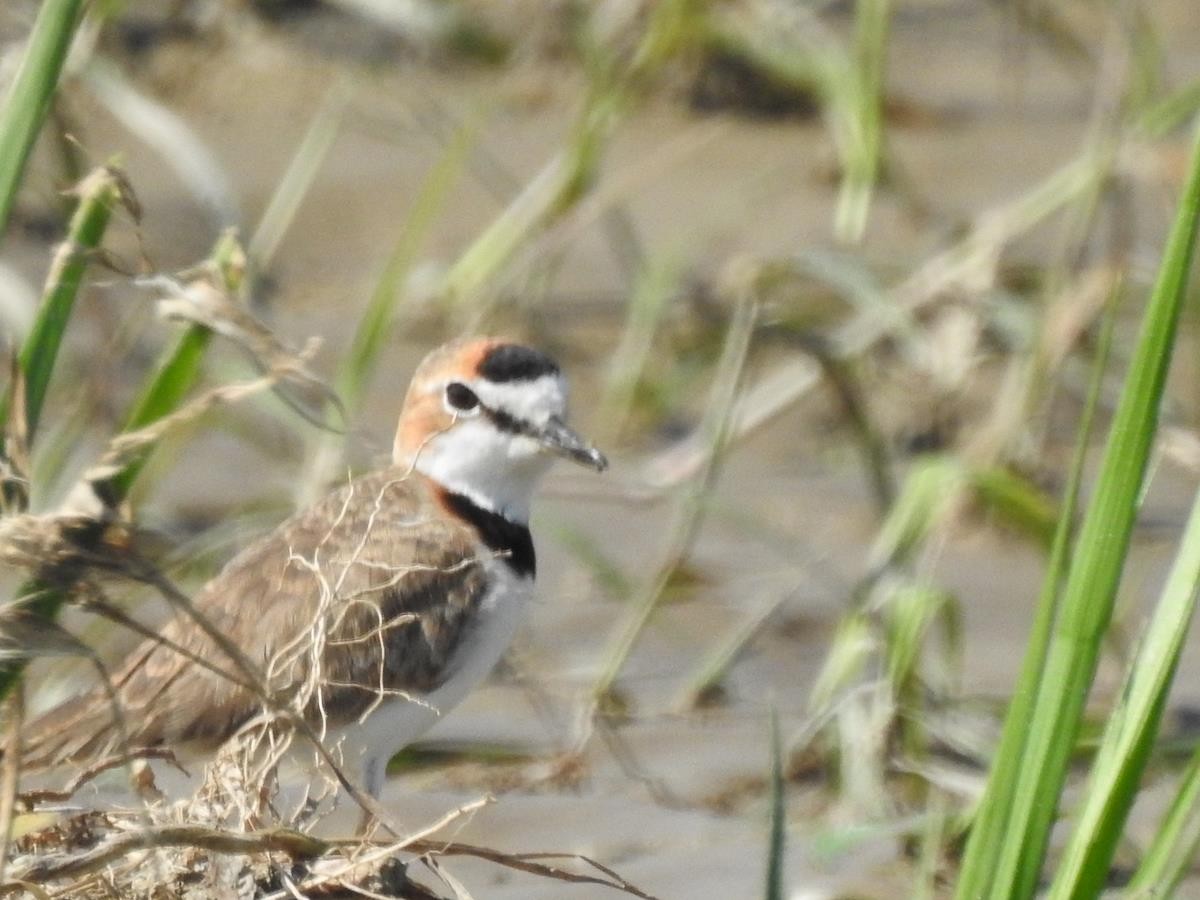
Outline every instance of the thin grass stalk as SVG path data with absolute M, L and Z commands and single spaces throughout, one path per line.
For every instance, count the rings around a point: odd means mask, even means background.
M 561 153 L 549 162 L 500 215 L 471 245 L 447 273 L 440 290 L 441 297 L 451 310 L 464 315 L 488 282 L 496 275 L 523 244 L 546 227 L 574 204 L 593 175 L 593 167 L 616 119 L 617 103 L 600 103 L 581 119 L 572 148 Z
M 126 415 L 122 431 L 127 432 L 135 431 L 173 412 L 199 380 L 212 332 L 201 324 L 188 327 L 162 355 Z M 209 261 L 224 286 L 231 291 L 241 288 L 245 263 L 244 256 L 233 231 L 229 230 L 219 238 Z M 95 485 L 116 503 L 126 498 L 152 453 L 152 447 L 147 449 L 102 484 Z M 43 467 L 56 472 L 62 465 Z
M 984 880 L 996 864 L 1012 804 L 1016 780 L 1022 761 L 1030 716 L 1058 608 L 1058 599 L 1070 562 L 1070 546 L 1085 464 L 1115 326 L 1115 290 L 1104 321 L 1087 395 L 1078 429 L 1066 487 L 1025 656 L 984 793 L 974 819 L 958 884 L 957 896 L 963 900 L 982 896 Z
M 241 221 L 238 195 L 230 176 L 214 152 L 182 115 L 140 88 L 115 64 L 101 57 L 92 61 L 83 74 L 84 83 L 94 97 L 132 134 L 153 151 L 174 174 L 180 183 L 207 211 L 208 219 L 219 228 L 232 227 Z
M 468 159 L 474 140 L 474 130 L 464 126 L 454 133 L 437 162 L 424 180 L 402 227 L 398 238 L 360 318 L 349 348 L 341 359 L 335 380 L 335 391 L 342 404 L 346 421 L 353 422 L 387 339 L 392 333 L 406 278 L 438 214 L 444 207 L 450 191 Z M 298 480 L 294 499 L 298 509 L 316 501 L 336 469 L 344 460 L 345 436 L 323 433 L 309 457 L 306 473 Z
M 931 628 L 938 622 L 951 623 L 957 618 L 953 611 L 957 603 L 953 595 L 923 583 L 900 583 L 888 593 L 883 610 L 886 620 L 884 646 L 886 682 L 890 687 L 897 706 L 911 711 L 919 708 L 928 685 L 919 675 L 926 638 Z M 904 738 L 910 738 L 913 733 L 910 729 L 919 726 L 919 716 L 906 716 L 901 728 Z M 911 740 L 907 750 L 915 751 L 920 744 Z M 957 629 L 947 624 L 947 633 L 953 634 Z
M 883 79 L 892 0 L 865 0 L 856 6 L 854 48 L 847 48 L 806 6 L 797 5 L 791 17 L 801 21 L 798 28 L 793 21 L 781 27 L 769 15 L 747 12 L 744 5 L 716 4 L 704 21 L 703 38 L 709 47 L 743 58 L 797 92 L 814 95 L 821 104 L 842 172 L 833 229 L 839 240 L 855 242 L 860 239 L 866 223 L 872 191 L 878 175 L 883 141 Z
M 56 403 L 54 415 L 40 431 L 38 452 L 35 458 L 29 460 L 28 482 L 31 489 L 30 504 L 43 506 L 47 498 L 61 497 L 72 476 L 76 474 L 70 462 L 78 457 L 79 448 L 85 445 L 96 424 L 91 411 L 95 409 L 97 396 L 103 388 L 99 385 L 91 385 L 85 390 L 72 393 L 69 402 Z M 110 354 L 110 358 L 121 358 Z
M 20 731 L 24 721 L 25 714 L 23 689 L 13 692 L 6 702 L 4 730 L 4 756 L 0 763 L 0 882 L 3 881 L 12 841 L 21 766 L 21 742 Z
M 165 353 L 128 414 L 123 431 L 132 432 L 162 418 L 175 410 L 199 380 L 205 355 L 212 338 L 212 331 L 201 325 L 190 325 L 171 348 Z M 208 261 L 224 291 L 236 294 L 242 287 L 247 259 L 232 229 L 220 236 Z M 153 448 L 149 448 L 109 479 L 110 501 L 119 502 L 124 499 L 148 460 Z
M 256 272 L 268 268 L 302 201 L 309 191 L 321 166 L 337 138 L 345 111 L 350 98 L 350 91 L 345 82 L 339 81 L 326 94 L 293 156 L 283 176 L 278 183 L 248 244 L 247 254 Z
M 395 840 L 364 840 L 361 836 L 347 839 L 324 840 L 295 829 L 279 827 L 237 831 L 203 825 L 164 825 L 135 829 L 114 828 L 109 838 L 81 854 L 40 856 L 25 861 L 12 880 L 0 884 L 0 897 L 29 894 L 39 898 L 51 895 L 38 885 L 74 878 L 77 885 L 86 877 L 106 872 L 128 872 L 131 862 L 146 865 L 144 851 L 171 848 L 189 848 L 215 854 L 241 857 L 281 853 L 300 860 L 314 860 L 322 856 L 324 865 L 309 866 L 317 870 L 275 892 L 260 895 L 265 900 L 286 900 L 297 896 L 344 895 L 379 897 L 384 895 L 346 887 L 355 875 L 403 851 L 414 856 L 444 857 L 457 856 L 485 860 L 512 870 L 568 883 L 598 885 L 648 900 L 656 900 L 597 861 L 576 853 L 540 853 L 510 854 L 489 848 L 455 842 L 435 835 L 494 801 L 489 795 L 457 807 L 430 824 L 397 836 Z M 573 860 L 584 864 L 593 874 L 571 872 L 562 863 Z M 113 896 L 110 881 L 99 882 L 107 891 L 106 896 Z
M 860 682 L 867 667 L 876 657 L 879 650 L 877 633 L 867 614 L 857 608 L 840 618 L 819 673 L 810 690 L 808 704 L 814 721 L 830 719 L 836 713 L 839 701 L 855 682 Z
M 728 438 L 734 405 L 758 315 L 758 307 L 751 285 L 744 289 L 728 331 L 715 377 L 707 415 L 701 427 L 711 445 L 708 464 L 689 485 L 680 502 L 677 518 L 667 541 L 664 559 L 639 596 L 635 598 L 628 615 L 615 634 L 605 658 L 604 666 L 592 689 L 592 699 L 599 701 L 609 696 L 614 683 L 670 581 L 684 561 L 702 521 L 707 499 L 718 471 L 717 463 Z
M 190 325 L 173 346 L 161 359 L 154 375 L 144 388 L 128 417 L 124 430 L 130 432 L 157 420 L 177 408 L 199 379 L 203 359 L 212 338 L 212 331 L 201 325 Z M 148 460 L 150 450 L 108 481 L 114 498 L 125 498 Z
M 887 515 L 895 501 L 897 489 L 888 440 L 876 421 L 854 369 L 845 358 L 831 354 L 822 344 L 822 354 L 819 358 L 832 389 L 838 396 L 855 445 L 859 452 L 868 485 L 878 513 L 881 517 Z
M 1127 896 L 1131 898 L 1157 898 L 1173 896 L 1176 887 L 1191 868 L 1200 850 L 1200 750 L 1196 750 L 1182 777 L 1174 799 L 1127 887 Z
M 869 579 L 876 579 L 892 568 L 907 565 L 937 527 L 960 505 L 963 492 L 968 486 L 969 471 L 960 458 L 949 454 L 931 454 L 918 459 L 912 466 L 874 539 L 868 552 L 866 565 Z
M 121 179 L 114 170 L 105 167 L 93 171 L 78 187 L 79 204 L 72 218 L 67 236 L 57 250 L 47 277 L 37 318 L 21 349 L 18 359 L 24 383 L 25 440 L 28 447 L 33 444 L 48 387 L 85 270 L 102 239 L 114 207 L 122 196 Z M 0 426 L 7 423 L 11 400 L 7 397 L 0 405 Z
M 1034 893 L 1071 755 L 1079 730 L 1083 708 L 1111 615 L 1128 547 L 1155 431 L 1179 315 L 1182 308 L 1200 214 L 1200 140 L 1195 140 L 1189 174 L 1111 428 L 1095 492 L 1082 525 L 1039 680 L 1023 756 L 1013 791 L 1012 809 L 1001 843 L 998 865 L 983 881 L 991 898 L 1027 898 Z
M 596 438 L 598 445 L 610 443 L 620 435 L 634 405 L 634 398 L 652 351 L 654 336 L 678 284 L 679 275 L 678 266 L 672 261 L 651 261 L 639 272 L 628 304 L 621 338 L 612 354 L 604 391 L 594 420 L 603 424 L 603 430 Z
M 835 330 L 828 339 L 829 351 L 834 358 L 848 358 L 863 353 L 883 338 L 895 334 L 897 321 L 908 321 L 907 317 L 949 291 L 993 277 L 995 265 L 1005 245 L 1087 191 L 1106 171 L 1094 148 L 1088 148 L 1077 157 L 1054 172 L 1017 199 L 980 216 L 974 229 L 964 239 L 931 257 L 897 285 L 887 289 L 881 309 L 865 311 Z M 823 382 L 823 369 L 807 361 L 802 365 L 791 364 L 779 367 L 746 390 L 735 416 L 731 438 L 740 441 Z M 705 462 L 705 448 L 689 437 L 651 461 L 641 477 L 658 490 L 666 490 L 692 477 Z
M 1195 79 L 1168 94 L 1142 111 L 1137 120 L 1137 129 L 1152 140 L 1157 140 L 1182 126 L 1200 111 L 1200 79 Z
M 858 242 L 865 230 L 873 190 L 879 173 L 883 142 L 883 87 L 892 0 L 861 0 L 856 4 L 855 67 L 852 80 L 851 101 L 847 103 L 847 126 L 854 133 L 854 139 L 848 143 L 843 162 L 844 172 L 835 213 L 835 233 L 841 241 Z
M 770 717 L 770 798 L 769 831 L 766 874 L 765 900 L 785 900 L 785 878 L 784 867 L 786 844 L 786 824 L 785 783 L 783 775 L 782 744 L 777 710 L 772 707 Z
M 877 425 L 867 404 L 853 366 L 847 358 L 833 353 L 828 343 L 814 334 L 789 331 L 781 331 L 789 342 L 801 348 L 820 364 L 828 384 L 839 400 L 846 420 L 850 427 L 855 445 L 858 449 L 877 509 L 881 516 L 886 516 L 894 503 L 897 491 L 886 439 Z
M 1004 467 L 981 467 L 970 471 L 971 485 L 982 508 L 1026 535 L 1048 550 L 1052 547 L 1059 519 L 1059 511 L 1054 500 L 1026 478 Z
M 1196 496 L 1174 564 L 1137 653 L 1131 661 L 1118 706 L 1109 717 L 1101 747 L 1097 754 L 1082 809 L 1076 814 L 1073 832 L 1057 871 L 1049 900 L 1082 900 L 1100 895 L 1119 839 L 1157 735 L 1161 717 L 1194 612 L 1200 577 L 1200 493 Z
M 949 818 L 946 796 L 939 790 L 933 788 L 928 799 L 925 814 L 925 826 L 920 835 L 920 849 L 917 864 L 917 872 L 911 900 L 937 900 L 941 895 L 938 889 L 939 871 L 941 864 L 943 849 L 946 845 Z
M 175 409 L 199 376 L 200 368 L 209 339 L 209 330 L 201 326 L 191 326 L 163 359 L 131 410 L 124 431 L 131 431 L 163 417 Z M 233 291 L 239 287 L 244 267 L 244 256 L 231 231 L 221 237 L 214 251 L 212 262 L 226 289 Z M 25 612 L 34 617 L 53 622 L 67 598 L 64 591 L 35 582 L 24 583 L 17 594 L 18 598 L 34 598 L 25 604 Z M 122 501 L 145 464 L 149 448 L 110 479 L 106 485 L 96 487 L 106 493 L 105 501 L 114 507 Z M 4 700 L 19 682 L 26 660 L 15 660 L 0 666 L 0 703 Z
M 593 535 L 585 532 L 564 521 L 555 520 L 547 524 L 547 530 L 553 532 L 557 541 L 567 549 L 587 570 L 591 579 L 605 595 L 624 603 L 634 595 L 635 581 L 604 549 L 597 545 Z
M 458 129 L 449 140 L 441 156 L 425 178 L 359 323 L 336 380 L 337 392 L 351 415 L 357 408 L 390 329 L 406 277 L 438 214 L 444 209 L 448 196 L 465 164 L 475 140 L 474 129 L 465 126 Z
M 1099 278 L 1112 278 L 1101 270 L 1070 274 L 1089 235 L 1106 191 L 1114 189 L 1110 178 L 1097 178 L 1075 202 L 1066 207 L 1059 245 L 1054 251 L 1055 262 L 1049 267 L 1047 281 L 1040 291 L 1039 307 L 1046 311 L 1037 318 L 1030 352 L 1010 362 L 988 420 L 971 441 L 970 452 L 978 459 L 993 459 L 1011 456 L 1012 447 L 1039 406 L 1048 406 L 1057 382 L 1058 370 L 1064 363 L 1071 341 L 1064 342 L 1061 332 L 1061 312 L 1088 295 Z M 1097 157 L 1111 172 L 1117 161 L 1115 141 L 1097 145 Z M 1117 260 L 1115 268 L 1120 269 L 1123 263 Z
M 643 33 L 626 64 L 611 56 L 595 65 L 583 109 L 574 124 L 569 144 L 535 176 L 491 225 L 468 247 L 444 278 L 439 295 L 450 310 L 461 316 L 469 310 L 486 286 L 530 238 L 542 232 L 573 208 L 589 189 L 612 132 L 631 107 L 638 87 L 673 55 L 690 35 L 690 22 L 699 15 L 704 0 L 665 0 L 653 6 Z
M 1098 47 L 1097 78 L 1089 119 L 1089 144 L 1103 173 L 1066 209 L 1055 234 L 1046 266 L 1046 277 L 1039 290 L 1046 313 L 1038 317 L 1030 352 L 1012 361 L 988 422 L 973 441 L 973 451 L 993 458 L 1011 450 L 1015 436 L 1055 384 L 1055 373 L 1065 354 L 1061 315 L 1090 291 L 1086 287 L 1096 273 L 1080 271 L 1085 248 L 1097 222 L 1097 216 L 1106 197 L 1112 200 L 1112 214 L 1120 221 L 1121 186 L 1114 182 L 1113 174 L 1121 158 L 1121 144 L 1128 130 L 1129 110 L 1135 105 L 1126 62 L 1114 27 L 1109 29 Z M 1120 269 L 1129 255 L 1122 229 L 1113 231 L 1110 264 Z
M 173 412 L 197 383 L 212 339 L 212 331 L 203 325 L 190 325 L 161 359 L 126 417 L 123 432 L 135 431 Z M 234 294 L 241 289 L 246 263 L 245 255 L 231 228 L 218 239 L 209 262 L 224 290 Z M 148 448 L 106 482 L 109 503 L 119 503 L 126 498 L 154 449 Z
M 53 142 L 57 166 L 63 184 L 76 184 L 83 179 L 91 165 L 86 152 L 76 137 L 82 130 L 81 124 L 72 113 L 67 111 L 65 103 L 53 103 L 48 113 L 51 124 L 50 138 Z M 62 216 L 68 219 L 74 208 L 74 199 L 70 197 L 63 197 L 58 204 Z
M 780 592 L 763 602 L 755 609 L 744 614 L 732 633 L 706 654 L 673 704 L 674 710 L 683 713 L 696 709 L 717 691 L 735 662 L 740 658 L 746 647 L 760 632 L 771 615 L 790 597 L 790 593 Z
M 0 114 L 0 240 L 4 233 L 20 186 L 27 161 L 50 107 L 74 33 L 82 16 L 83 0 L 43 0 L 28 41 L 26 51 Z

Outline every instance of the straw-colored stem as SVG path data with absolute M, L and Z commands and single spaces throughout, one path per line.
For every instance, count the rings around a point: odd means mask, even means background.
M 732 411 L 759 309 L 748 284 L 729 329 L 715 378 L 707 415 L 702 427 L 710 443 L 709 463 L 688 486 L 680 502 L 674 525 L 666 541 L 663 560 L 632 605 L 629 614 L 618 630 L 610 646 L 603 669 L 592 688 L 592 696 L 596 701 L 607 697 L 637 640 L 674 575 L 685 561 L 705 514 L 707 499 L 718 471 L 717 463 L 728 436 Z

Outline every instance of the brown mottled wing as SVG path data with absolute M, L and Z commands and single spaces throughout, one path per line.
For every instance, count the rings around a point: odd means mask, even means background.
M 275 695 L 302 704 L 309 718 L 326 717 L 329 724 L 341 724 L 358 717 L 381 699 L 399 692 L 425 693 L 444 681 L 453 654 L 485 591 L 484 559 L 470 526 L 442 514 L 423 477 L 389 469 L 360 478 L 290 519 L 235 557 L 194 599 L 194 607 L 261 669 Z M 132 748 L 187 745 L 216 746 L 262 709 L 255 693 L 183 656 L 172 648 L 147 640 L 114 679 Z M 50 711 L 23 730 L 25 765 L 33 768 L 100 756 L 116 749 L 117 733 L 107 696 L 99 688 Z M 223 672 L 238 672 L 226 655 L 188 616 L 177 616 L 161 634 Z

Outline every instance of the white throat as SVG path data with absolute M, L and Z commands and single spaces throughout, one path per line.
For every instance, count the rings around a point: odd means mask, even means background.
M 459 413 L 452 427 L 431 436 L 416 454 L 415 469 L 447 489 L 467 497 L 478 506 L 503 516 L 513 523 L 528 524 L 533 493 L 553 460 L 535 438 L 506 429 L 478 409 Z M 529 381 L 498 383 L 477 379 L 465 382 L 478 396 L 482 406 L 524 422 L 542 426 L 553 416 L 564 416 L 566 412 L 566 385 L 560 375 L 552 374 Z M 431 388 L 441 394 L 445 389 L 445 383 L 436 383 Z M 447 405 L 446 411 L 455 414 L 454 410 Z
M 417 455 L 415 469 L 448 490 L 463 495 L 479 506 L 516 523 L 527 524 L 533 495 L 550 462 L 531 438 L 500 433 L 486 420 L 475 419 L 458 422 L 452 431 L 433 437 Z

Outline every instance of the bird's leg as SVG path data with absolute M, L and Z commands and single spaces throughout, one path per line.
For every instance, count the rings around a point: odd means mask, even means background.
M 366 793 L 374 800 L 378 800 L 386 777 L 386 770 L 387 758 L 376 755 L 366 755 L 363 762 L 361 782 Z M 361 812 L 359 821 L 356 831 L 358 836 L 364 836 L 376 823 L 375 816 L 365 808 Z

